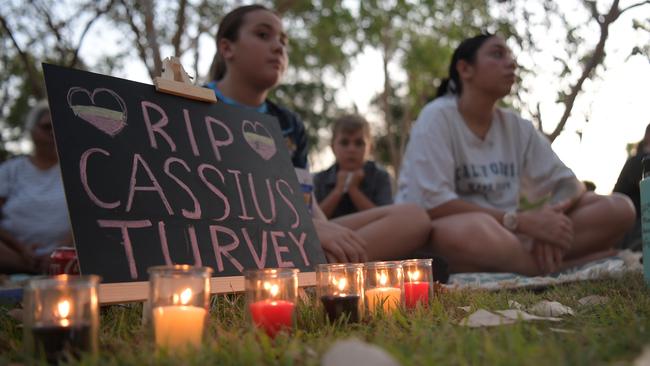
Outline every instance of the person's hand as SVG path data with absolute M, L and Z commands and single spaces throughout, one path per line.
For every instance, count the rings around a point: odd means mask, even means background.
M 337 178 L 335 188 L 335 190 L 342 193 L 345 192 L 345 188 L 346 182 L 349 178 L 348 177 L 351 173 L 350 171 L 344 170 L 339 170 L 337 173 Z
M 545 206 L 542 210 L 520 213 L 520 231 L 530 236 L 537 241 L 557 247 L 567 251 L 573 246 L 574 238 L 573 224 L 570 218 L 564 212 L 570 206 L 570 201 L 566 201 L 553 205 Z
M 355 188 L 359 187 L 365 175 L 365 174 L 362 168 L 350 173 L 352 174 L 349 186 L 351 188 Z
M 358 263 L 367 261 L 366 244 L 365 240 L 355 232 L 345 227 L 329 221 L 316 219 L 315 218 L 314 223 L 317 234 L 329 263 L 338 263 L 353 262 Z
M 559 270 L 564 256 L 565 251 L 561 248 L 539 241 L 535 241 L 532 248 L 531 254 L 535 260 L 540 273 L 545 274 L 556 272 Z

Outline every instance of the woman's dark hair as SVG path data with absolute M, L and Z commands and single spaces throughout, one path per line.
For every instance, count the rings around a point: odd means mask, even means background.
M 222 79 L 226 72 L 226 63 L 224 58 L 219 53 L 218 49 L 220 40 L 224 38 L 234 42 L 237 41 L 240 29 L 244 21 L 245 15 L 253 11 L 262 10 L 271 11 L 271 10 L 262 5 L 255 5 L 242 6 L 233 10 L 224 16 L 219 25 L 216 39 L 217 53 L 210 70 L 211 80 L 218 81 Z
M 452 56 L 451 62 L 449 66 L 449 71 L 448 78 L 444 79 L 438 88 L 436 98 L 444 95 L 448 92 L 458 95 L 461 95 L 462 91 L 462 83 L 456 67 L 458 62 L 463 60 L 471 64 L 475 62 L 477 51 L 488 39 L 495 35 L 486 32 L 474 37 L 463 40 L 455 50 Z

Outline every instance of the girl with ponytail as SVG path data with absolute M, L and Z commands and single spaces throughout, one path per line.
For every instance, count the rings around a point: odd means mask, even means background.
M 629 199 L 622 195 L 601 196 L 586 191 L 584 186 L 553 151 L 549 142 L 531 123 L 512 111 L 497 107 L 497 103 L 509 93 L 515 81 L 516 64 L 511 51 L 501 37 L 486 33 L 464 40 L 453 53 L 449 69 L 449 77 L 439 87 L 436 99 L 425 106 L 413 127 L 400 174 L 396 202 L 415 202 L 428 211 L 433 225 L 433 242 L 435 251 L 449 262 L 451 272 L 478 271 L 513 272 L 530 275 L 554 272 L 587 260 L 608 255 L 634 221 L 634 208 Z M 520 197 L 525 195 L 529 201 L 547 200 L 545 206 L 537 210 L 524 210 L 518 206 Z

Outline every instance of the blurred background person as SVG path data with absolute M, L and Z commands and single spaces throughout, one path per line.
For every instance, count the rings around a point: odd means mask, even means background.
M 329 219 L 385 205 L 392 204 L 392 192 L 389 174 L 373 161 L 367 160 L 372 148 L 372 141 L 369 124 L 365 118 L 359 115 L 346 115 L 336 120 L 333 125 L 331 147 L 336 160 L 334 164 L 326 170 L 317 173 L 314 178 L 314 190 L 316 198 L 322 210 Z
M 30 133 L 33 144 L 32 155 L 15 157 L 0 165 L 0 273 L 36 273 L 45 271 L 49 256 L 56 247 L 65 244 L 72 244 L 72 239 L 68 214 L 56 150 L 49 108 L 46 101 L 40 101 L 32 108 L 26 120 L 26 130 Z
M 637 251 L 641 251 L 641 221 L 640 198 L 640 190 L 639 183 L 642 177 L 642 159 L 650 153 L 650 123 L 646 128 L 643 139 L 639 142 L 636 148 L 635 154 L 628 158 L 621 171 L 614 187 L 613 191 L 627 195 L 632 201 L 636 210 L 636 221 L 634 227 L 627 232 L 621 244 L 622 249 L 629 249 Z

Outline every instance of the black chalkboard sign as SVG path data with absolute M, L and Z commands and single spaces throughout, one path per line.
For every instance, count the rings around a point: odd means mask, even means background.
M 45 78 L 67 201 L 82 274 L 99 274 L 105 283 L 148 280 L 147 267 L 165 264 L 192 264 L 213 267 L 215 276 L 238 276 L 246 268 L 293 267 L 308 271 L 325 260 L 277 122 L 273 117 L 219 103 L 210 104 L 156 92 L 154 86 L 82 71 L 44 64 Z

